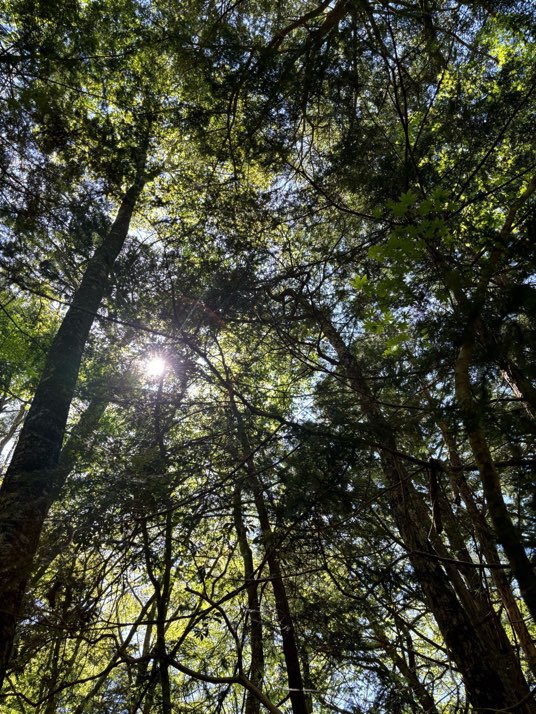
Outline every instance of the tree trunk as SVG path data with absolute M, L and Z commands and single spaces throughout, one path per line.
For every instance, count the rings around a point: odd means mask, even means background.
M 456 396 L 461 412 L 463 421 L 479 472 L 492 523 L 499 542 L 502 546 L 510 564 L 514 575 L 518 582 L 521 594 L 534 620 L 536 620 L 536 574 L 526 553 L 519 533 L 513 523 L 504 500 L 499 476 L 496 469 L 486 440 L 482 431 L 477 407 L 474 403 L 469 375 L 474 339 L 473 331 L 471 329 L 459 351 L 455 369 Z
M 70 437 L 63 447 L 60 455 L 56 473 L 56 482 L 60 488 L 76 465 L 77 461 L 83 450 L 86 456 L 90 452 L 91 446 L 90 441 L 108 405 L 108 396 L 96 395 L 90 402 L 71 431 Z M 41 538 L 30 583 L 30 588 L 34 588 L 45 574 L 55 560 L 72 540 L 75 531 L 71 522 L 59 524 L 52 532 Z M 59 492 L 53 495 L 54 501 L 59 496 Z
M 247 593 L 250 628 L 250 637 L 251 663 L 249 677 L 250 681 L 261 691 L 264 675 L 263 631 L 258 590 L 258 583 L 255 577 L 253 555 L 247 538 L 247 534 L 243 516 L 242 501 L 242 490 L 241 485 L 237 483 L 234 490 L 233 515 L 240 550 L 244 567 L 244 575 L 247 586 Z M 245 714 L 259 714 L 260 708 L 260 702 L 249 689 L 246 695 Z
M 468 699 L 477 712 L 514 707 L 520 712 L 535 712 L 536 708 L 525 683 L 520 687 L 518 681 L 518 668 L 498 652 L 459 601 L 429 537 L 430 520 L 421 496 L 415 489 L 398 453 L 395 436 L 365 378 L 358 362 L 326 314 L 310 305 L 302 296 L 292 293 L 321 328 L 337 354 L 339 362 L 356 396 L 379 447 L 382 469 L 389 487 L 388 494 L 391 512 L 405 546 L 416 577 L 422 588 L 425 600 L 437 623 L 447 646 L 464 680 Z
M 525 654 L 529 668 L 534 676 L 536 676 L 536 648 L 519 607 L 507 577 L 502 569 L 498 552 L 489 527 L 483 515 L 478 508 L 470 488 L 462 472 L 462 462 L 457 450 L 455 441 L 445 422 L 440 420 L 438 423 L 449 454 L 449 461 L 456 471 L 453 475 L 453 481 L 456 489 L 464 503 L 475 530 L 475 534 L 487 563 L 491 568 L 491 577 L 506 609 L 511 626 L 517 635 L 522 649 Z
M 305 694 L 297 642 L 293 619 L 280 564 L 276 549 L 277 547 L 265 505 L 261 485 L 257 479 L 253 486 L 255 506 L 256 506 L 269 568 L 270 576 L 283 645 L 283 650 L 287 672 L 290 697 L 293 714 L 310 714 Z
M 109 283 L 111 269 L 122 248 L 127 236 L 133 211 L 144 184 L 142 168 L 134 183 L 125 194 L 109 233 L 91 258 L 79 287 L 55 337 L 47 357 L 43 373 L 24 424 L 10 464 L 0 490 L 0 687 L 3 681 L 9 661 L 22 601 L 45 518 L 60 487 L 63 476 L 56 469 L 85 344 L 96 314 Z
M 298 647 L 293 619 L 277 551 L 277 545 L 275 541 L 264 499 L 262 485 L 259 480 L 251 455 L 251 447 L 239 412 L 234 399 L 234 395 L 229 383 L 229 394 L 233 415 L 235 419 L 240 442 L 243 453 L 242 458 L 244 466 L 249 478 L 249 484 L 252 490 L 259 521 L 276 607 L 277 616 L 283 645 L 283 651 L 287 673 L 290 699 L 293 714 L 310 714 L 305 694 Z

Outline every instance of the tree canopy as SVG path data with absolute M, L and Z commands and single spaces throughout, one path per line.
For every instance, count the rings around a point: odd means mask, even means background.
M 536 515 L 534 438 L 536 431 L 536 160 L 534 152 L 536 16 L 532 2 L 509 0 L 306 0 L 283 3 L 264 0 L 3 0 L 0 6 L 0 574 L 0 713 L 327 714 L 536 712 Z

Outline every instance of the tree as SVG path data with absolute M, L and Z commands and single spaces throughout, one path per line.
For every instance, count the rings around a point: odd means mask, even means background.
M 3 68 L 3 268 L 12 282 L 2 286 L 3 439 L 7 448 L 19 437 L 0 492 L 0 557 L 5 574 L 4 700 L 10 711 L 247 712 L 424 712 L 512 710 L 534 712 L 534 505 L 531 488 L 534 461 L 533 279 L 534 171 L 530 142 L 534 96 L 532 8 L 525 2 L 427 2 L 187 3 L 107 1 L 38 9 L 15 1 L 5 8 Z M 23 311 L 42 309 L 36 327 Z

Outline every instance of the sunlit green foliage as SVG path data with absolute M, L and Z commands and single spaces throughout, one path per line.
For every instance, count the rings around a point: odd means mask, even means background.
M 522 546 L 533 559 L 536 537 L 533 483 L 536 400 L 535 343 L 534 12 L 526 2 L 359 2 L 305 3 L 113 0 L 40 2 L 12 0 L 1 5 L 1 146 L 0 439 L 6 458 L 37 384 L 47 350 L 95 249 L 108 232 L 117 206 L 147 151 L 147 183 L 86 346 L 59 467 L 70 474 L 47 519 L 28 590 L 0 710 L 7 713 L 174 713 L 341 712 L 345 713 L 487 711 L 467 682 L 472 670 L 453 651 L 418 558 L 437 565 L 501 678 L 502 655 L 516 665 L 506 710 L 530 713 L 536 672 L 533 619 L 491 504 L 484 476 L 490 463 Z M 392 493 L 430 550 L 416 554 Z M 302 679 L 302 704 L 291 697 L 292 663 Z M 166 363 L 162 375 L 149 375 L 145 364 L 156 355 Z M 393 483 L 393 462 L 403 486 Z

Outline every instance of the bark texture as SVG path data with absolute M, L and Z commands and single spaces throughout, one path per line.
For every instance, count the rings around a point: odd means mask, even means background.
M 62 483 L 65 471 L 57 468 L 69 411 L 86 342 L 96 314 L 109 283 L 111 269 L 125 242 L 134 208 L 144 184 L 143 174 L 140 170 L 135 181 L 125 194 L 115 219 L 108 234 L 89 261 L 85 274 L 50 348 L 42 375 L 0 490 L 0 687 L 6 674 L 23 598 L 45 518 Z

